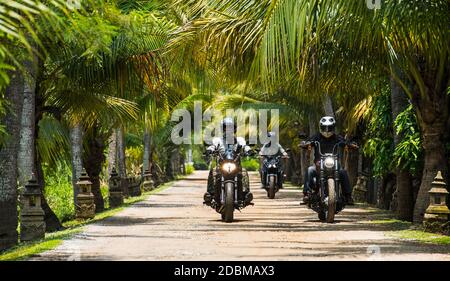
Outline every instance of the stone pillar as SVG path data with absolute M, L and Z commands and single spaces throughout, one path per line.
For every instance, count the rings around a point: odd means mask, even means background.
M 150 190 L 154 189 L 154 183 L 152 177 L 151 171 L 150 170 L 146 170 L 144 173 L 143 190 L 147 192 L 148 191 L 152 191 Z
M 86 219 L 91 219 L 95 217 L 95 209 L 94 196 L 91 190 L 92 186 L 92 183 L 84 168 L 77 184 L 79 191 L 77 198 L 77 203 L 75 207 L 76 215 L 77 218 Z
M 130 195 L 129 189 L 129 185 L 128 178 L 126 177 L 122 178 L 121 176 L 120 183 L 121 188 L 124 198 L 128 198 Z
M 135 196 L 139 196 L 143 193 L 141 193 L 140 184 L 135 176 L 130 176 L 126 179 L 128 180 L 128 184 L 129 192 L 130 196 L 137 197 Z
M 357 179 L 357 183 L 356 184 L 353 188 L 353 196 L 352 196 L 354 201 L 362 203 L 367 201 L 367 177 L 363 176 L 359 176 Z
M 446 188 L 446 184 L 442 176 L 441 171 L 439 171 L 436 176 L 434 180 L 431 184 L 431 189 L 429 190 L 430 198 L 430 204 L 425 212 L 424 219 L 424 225 L 426 226 L 435 223 L 440 224 L 444 224 L 448 222 L 449 218 L 450 211 L 447 206 L 446 202 L 446 198 L 449 193 Z
M 110 208 L 114 208 L 119 206 L 123 204 L 124 201 L 123 196 L 123 192 L 121 186 L 121 180 L 115 168 L 113 168 L 108 182 L 109 188 L 109 204 Z
M 33 173 L 31 180 L 25 185 L 25 189 L 21 196 L 20 228 L 20 241 L 29 241 L 34 240 L 41 239 L 45 237 L 45 229 L 46 227 L 44 219 L 44 212 L 41 206 L 42 193 L 41 193 L 39 185 Z

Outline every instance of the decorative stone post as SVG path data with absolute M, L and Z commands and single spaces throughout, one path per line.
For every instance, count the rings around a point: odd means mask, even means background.
M 33 173 L 32 177 L 26 185 L 21 197 L 20 229 L 20 241 L 29 241 L 44 238 L 45 236 L 45 229 L 46 227 L 44 219 L 45 214 L 41 206 L 41 202 L 42 196 L 39 185 Z
M 357 182 L 353 189 L 353 200 L 356 202 L 366 202 L 367 196 L 367 177 L 365 176 L 360 176 L 357 178 Z
M 84 168 L 77 184 L 79 191 L 77 197 L 76 214 L 77 218 L 85 219 L 94 218 L 95 216 L 95 209 L 94 196 L 92 192 L 91 193 L 92 183 Z
M 148 168 L 144 173 L 143 186 L 143 190 L 145 191 L 149 191 L 153 189 L 154 187 L 154 183 L 152 179 L 152 175 L 150 170 Z
M 141 194 L 141 185 L 140 183 L 135 176 L 130 176 L 126 179 L 128 179 L 128 184 L 129 192 L 130 196 L 134 197 L 142 195 Z
M 125 175 L 125 177 L 121 177 L 120 183 L 124 198 L 128 198 L 130 196 L 129 192 L 129 188 L 128 179 Z
M 429 190 L 430 198 L 430 204 L 425 212 L 424 219 L 424 224 L 429 224 L 435 222 L 441 223 L 445 223 L 448 221 L 450 212 L 446 204 L 446 197 L 449 193 L 446 188 L 446 184 L 442 176 L 441 171 L 439 171 L 431 185 L 433 187 Z
M 109 204 L 110 208 L 114 208 L 119 206 L 123 204 L 124 201 L 123 196 L 123 192 L 121 186 L 121 180 L 115 169 L 116 168 L 113 168 L 108 182 L 109 186 Z

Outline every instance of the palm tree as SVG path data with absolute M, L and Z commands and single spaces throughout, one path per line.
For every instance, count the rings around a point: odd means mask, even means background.
M 249 65 L 248 77 L 253 81 L 259 81 L 267 89 L 275 89 L 283 85 L 294 85 L 299 95 L 306 95 L 318 100 L 321 93 L 344 93 L 354 95 L 349 89 L 363 89 L 369 93 L 373 87 L 373 80 L 381 76 L 393 76 L 413 103 L 418 117 L 422 133 L 424 153 L 424 167 L 422 183 L 414 210 L 414 221 L 420 221 L 428 201 L 428 190 L 437 170 L 447 171 L 444 149 L 445 124 L 448 120 L 449 97 L 446 93 L 449 83 L 449 32 L 445 25 L 449 20 L 449 1 L 385 1 L 379 11 L 369 10 L 364 1 L 342 1 L 320 0 L 299 1 L 291 0 L 260 1 L 256 3 L 252 1 L 225 0 L 221 1 L 203 1 L 192 9 L 193 20 L 184 25 L 173 45 L 188 45 L 200 42 L 205 52 L 214 51 L 213 57 L 239 73 Z M 394 64 L 406 75 L 402 80 L 393 70 Z M 181 0 L 175 3 L 182 6 Z
M 0 250 L 4 249 L 17 243 L 17 159 L 19 147 L 17 140 L 20 135 L 20 126 L 22 114 L 22 105 L 23 101 L 21 97 L 24 90 L 25 81 L 33 87 L 33 82 L 20 73 L 26 68 L 20 59 L 23 55 L 32 57 L 42 55 L 31 46 L 42 46 L 37 34 L 42 28 L 41 23 L 48 23 L 56 28 L 59 18 L 54 11 L 64 12 L 64 1 L 56 0 L 51 6 L 57 9 L 49 9 L 49 6 L 37 1 L 1 1 L 0 6 L 0 34 L 3 39 L 0 43 L 0 90 L 2 94 L 0 98 L 0 104 L 3 104 L 3 98 L 9 106 L 7 110 L 8 114 L 1 118 L 7 135 L 6 139 L 0 148 L 1 161 L 0 166 L 1 173 L 0 202 L 0 210 L 2 223 L 0 230 Z M 27 61 L 27 66 L 33 66 L 32 62 Z M 29 134 L 35 134 L 30 129 Z
M 8 108 L 8 114 L 4 115 L 0 120 L 9 134 L 5 141 L 0 146 L 0 213 L 0 251 L 16 244 L 18 240 L 17 227 L 18 223 L 17 202 L 17 154 L 19 146 L 17 140 L 20 135 L 20 119 L 22 107 L 21 93 L 23 92 L 23 78 L 20 72 L 17 71 L 13 74 L 9 74 L 12 78 L 9 85 L 6 89 L 4 95 L 5 100 L 11 102 L 11 107 Z

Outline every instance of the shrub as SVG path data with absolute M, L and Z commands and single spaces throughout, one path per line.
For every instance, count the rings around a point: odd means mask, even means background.
M 192 174 L 195 170 L 194 165 L 190 164 L 186 164 L 186 173 L 187 175 Z
M 208 170 L 209 168 L 209 166 L 205 163 L 194 163 L 193 166 L 194 169 L 197 170 Z
M 45 192 L 45 197 L 50 207 L 54 212 L 61 222 L 73 219 L 75 210 L 74 209 L 73 194 L 73 190 L 71 180 L 71 172 L 70 168 L 66 165 L 59 165 L 53 170 L 47 170 L 45 180 L 46 184 L 44 194 Z
M 259 162 L 257 159 L 251 158 L 244 158 L 246 159 L 242 159 L 241 162 L 242 167 L 246 169 L 248 171 L 258 171 L 259 169 Z

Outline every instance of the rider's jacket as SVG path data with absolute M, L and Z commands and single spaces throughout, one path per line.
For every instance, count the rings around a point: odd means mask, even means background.
M 308 142 L 312 142 L 316 141 L 320 143 L 322 153 L 331 153 L 333 152 L 333 148 L 337 143 L 341 143 L 340 147 L 341 146 L 344 146 L 345 139 L 343 136 L 334 134 L 334 135 L 329 138 L 326 138 L 319 133 L 317 133 L 305 141 Z M 314 149 L 314 162 L 320 161 L 320 154 L 318 150 L 319 149 Z M 314 143 L 311 143 L 312 146 L 314 146 Z M 343 152 L 339 151 L 337 152 L 341 153 Z
M 259 153 L 260 156 L 278 156 L 280 155 L 287 156 L 287 153 L 279 143 L 272 145 L 269 141 L 269 143 L 264 144 Z
M 241 137 L 235 137 L 233 142 L 229 143 L 226 142 L 226 138 L 214 137 L 212 140 L 212 145 L 208 146 L 207 150 L 212 152 L 218 149 L 221 154 L 225 152 L 226 145 L 227 146 L 233 146 L 233 148 L 235 148 L 239 145 L 244 152 L 248 153 L 251 149 L 246 143 L 245 139 Z

